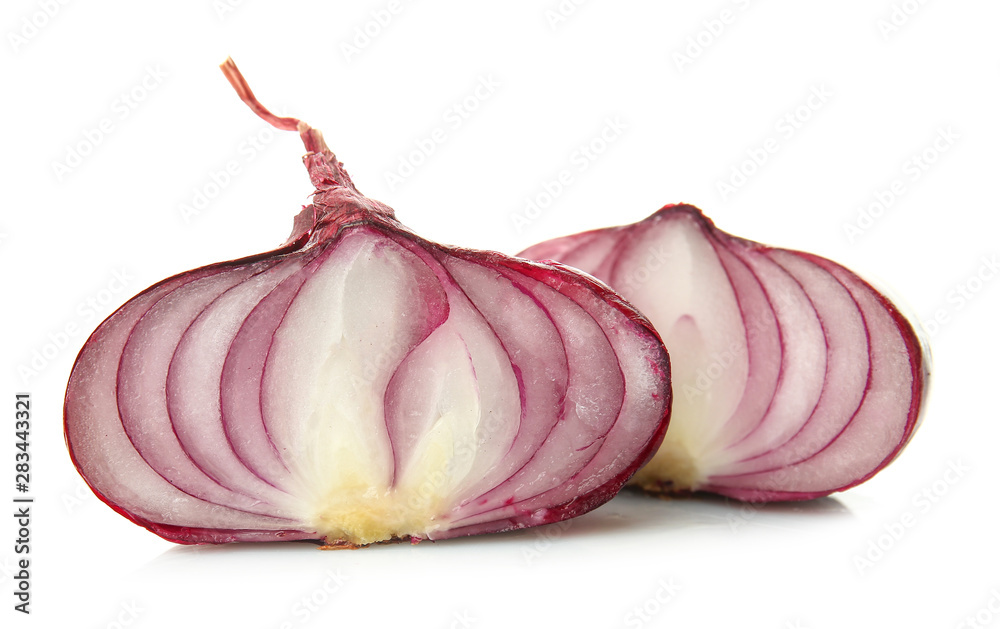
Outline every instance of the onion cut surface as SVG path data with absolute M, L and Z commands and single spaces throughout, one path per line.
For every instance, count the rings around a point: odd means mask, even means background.
M 537 244 L 518 255 L 537 260 L 558 260 L 604 280 L 653 321 L 672 357 L 674 396 L 671 426 L 658 453 L 631 481 L 653 492 L 707 491 L 744 500 L 767 501 L 811 499 L 860 484 L 892 461 L 907 443 L 918 425 L 928 374 L 927 353 L 910 324 L 887 298 L 845 267 L 813 254 L 767 246 L 723 233 L 694 206 L 670 204 L 643 221 L 630 225 L 586 232 Z
M 669 357 L 651 324 L 605 285 L 564 265 L 526 261 L 495 253 L 443 246 L 422 239 L 397 222 L 391 209 L 360 194 L 318 132 L 296 119 L 275 117 L 258 103 L 230 59 L 222 68 L 245 102 L 275 127 L 298 131 L 308 151 L 304 160 L 316 190 L 312 204 L 301 210 L 287 244 L 268 253 L 185 272 L 146 289 L 103 322 L 84 345 L 72 371 L 65 399 L 65 435 L 74 464 L 97 495 L 121 514 L 169 540 L 186 544 L 311 539 L 335 546 L 353 546 L 394 539 L 438 539 L 534 526 L 580 515 L 609 500 L 658 448 L 666 428 L 671 400 Z

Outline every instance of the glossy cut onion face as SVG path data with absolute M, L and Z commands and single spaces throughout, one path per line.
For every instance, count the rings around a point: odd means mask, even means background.
M 890 462 L 910 439 L 916 427 L 927 375 L 924 353 L 912 327 L 889 301 L 858 276 L 830 260 L 802 252 L 768 247 L 721 232 L 693 206 L 668 206 L 637 224 L 583 233 L 542 243 L 519 254 L 532 259 L 557 260 L 603 279 L 651 319 L 671 354 L 675 397 L 670 430 L 656 456 L 633 480 L 653 491 L 703 490 L 746 500 L 789 500 L 823 496 L 861 483 Z
M 360 545 L 397 538 L 436 539 L 538 525 L 579 515 L 609 500 L 660 445 L 670 406 L 669 361 L 660 340 L 645 319 L 600 283 L 559 265 L 528 262 L 495 253 L 445 247 L 419 238 L 397 222 L 391 209 L 360 194 L 317 132 L 296 120 L 275 118 L 260 107 L 233 67 L 226 70 L 243 97 L 276 127 L 298 129 L 310 153 L 305 160 L 317 190 L 285 246 L 267 254 L 192 270 L 163 281 L 130 300 L 95 331 L 79 355 L 66 390 L 65 434 L 75 465 L 98 495 L 123 515 L 170 540 L 185 543 L 314 539 L 333 545 Z

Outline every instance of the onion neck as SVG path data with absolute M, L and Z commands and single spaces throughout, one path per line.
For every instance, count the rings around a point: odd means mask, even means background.
M 344 187 L 356 193 L 358 192 L 349 175 L 335 155 L 327 146 L 321 132 L 300 121 L 298 125 L 299 133 L 307 152 L 303 159 L 309 173 L 310 178 L 318 194 L 331 188 Z
M 315 190 L 312 204 L 304 208 L 295 218 L 292 233 L 285 245 L 303 246 L 334 235 L 343 224 L 374 218 L 397 224 L 393 210 L 384 204 L 367 198 L 358 191 L 343 165 L 327 145 L 320 131 L 294 117 L 280 117 L 272 113 L 258 101 L 241 73 L 230 57 L 220 67 L 239 96 L 259 117 L 278 129 L 298 131 L 307 152 L 303 159 Z

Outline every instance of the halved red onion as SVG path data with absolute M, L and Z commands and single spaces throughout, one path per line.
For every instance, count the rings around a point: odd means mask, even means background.
M 285 246 L 268 253 L 185 272 L 146 289 L 103 322 L 83 347 L 71 374 L 65 400 L 65 434 L 73 461 L 93 490 L 119 513 L 169 540 L 184 543 L 317 539 L 332 545 L 361 545 L 395 538 L 438 539 L 532 526 L 574 517 L 606 502 L 653 454 L 663 438 L 670 407 L 668 354 L 649 322 L 604 285 L 563 265 L 529 262 L 501 254 L 439 245 L 422 239 L 397 222 L 391 208 L 362 196 L 317 131 L 293 118 L 276 118 L 258 103 L 230 59 L 222 68 L 245 102 L 275 127 L 299 132 L 308 151 L 304 160 L 316 190 L 312 204 L 303 209 Z
M 519 255 L 535 260 L 557 260 L 585 271 L 607 282 L 654 322 L 672 356 L 674 397 L 671 425 L 657 454 L 632 480 L 647 490 L 659 492 L 706 491 L 745 500 L 768 501 L 816 498 L 857 485 L 871 477 L 898 456 L 917 426 L 928 375 L 926 352 L 910 324 L 888 299 L 851 271 L 827 259 L 797 251 L 773 248 L 723 233 L 695 207 L 670 204 L 639 223 L 577 234 L 537 244 Z

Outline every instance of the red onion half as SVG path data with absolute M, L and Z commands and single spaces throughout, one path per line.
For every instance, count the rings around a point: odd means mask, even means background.
M 230 59 L 222 69 L 244 101 L 274 127 L 299 132 L 308 152 L 304 159 L 315 190 L 312 204 L 301 210 L 287 244 L 268 253 L 185 272 L 144 290 L 102 323 L 85 344 L 71 373 L 65 400 L 65 435 L 74 464 L 98 496 L 121 514 L 168 540 L 183 543 L 316 539 L 331 545 L 362 545 L 395 538 L 439 539 L 547 524 L 582 514 L 609 500 L 652 455 L 662 440 L 670 409 L 669 356 L 649 322 L 605 286 L 560 264 L 535 263 L 495 253 L 445 246 L 422 239 L 397 222 L 391 209 L 360 194 L 317 130 L 293 118 L 277 118 L 258 103 Z
M 723 233 L 694 206 L 674 204 L 635 224 L 582 233 L 537 244 L 519 255 L 538 260 L 557 260 L 595 275 L 618 291 L 654 323 L 671 355 L 674 398 L 671 425 L 657 454 L 632 480 L 647 490 L 659 492 L 706 491 L 745 500 L 766 501 L 811 499 L 860 484 L 892 461 L 907 443 L 917 426 L 928 374 L 925 352 L 912 327 L 887 298 L 845 267 L 813 254 L 767 246 Z

